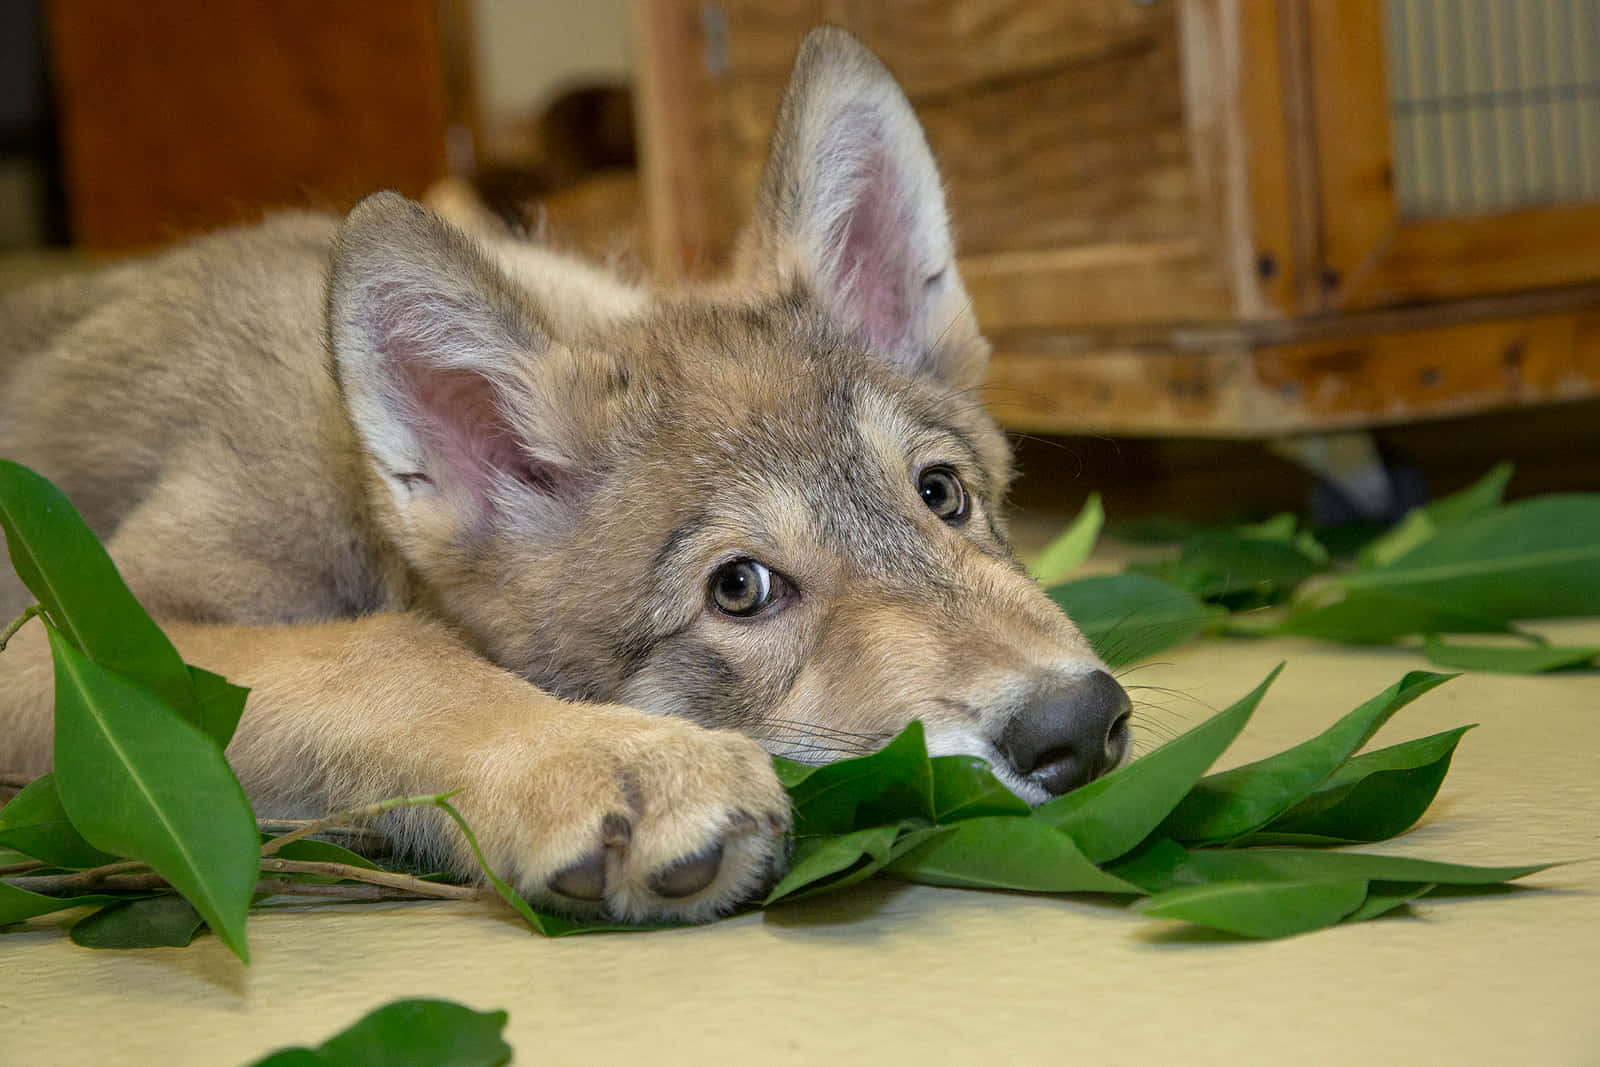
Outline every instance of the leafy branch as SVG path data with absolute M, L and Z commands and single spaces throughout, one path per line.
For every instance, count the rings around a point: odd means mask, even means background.
M 1481 886 L 1523 877 L 1542 865 L 1484 868 L 1335 850 L 1402 834 L 1428 810 L 1467 727 L 1365 753 L 1360 751 L 1390 716 L 1449 677 L 1415 671 L 1302 744 L 1266 760 L 1217 774 L 1205 773 L 1246 725 L 1273 678 L 1224 711 L 1103 779 L 1031 811 L 972 756 L 929 757 L 918 722 L 872 755 L 816 767 L 775 760 L 795 812 L 793 863 L 761 906 L 834 891 L 878 873 L 938 885 L 1113 894 L 1152 916 L 1180 918 L 1244 936 L 1276 937 L 1383 914 L 1443 885 Z M 0 520 L 15 569 L 36 597 L 57 672 L 55 771 L 37 779 L 0 778 L 19 792 L 1 809 L 0 924 L 75 907 L 95 907 L 70 930 L 75 943 L 99 947 L 186 943 L 205 925 L 246 960 L 245 916 L 264 894 L 356 899 L 480 899 L 481 890 L 390 869 L 322 837 L 372 844 L 366 822 L 403 807 L 433 805 L 454 821 L 483 865 L 472 830 L 444 795 L 394 798 L 310 820 L 258 822 L 222 754 L 243 709 L 246 691 L 184 661 L 122 584 L 112 564 L 64 496 L 32 471 L 0 460 Z M 1261 598 L 1284 598 L 1326 563 L 1327 554 L 1291 519 L 1190 542 L 1166 571 L 1079 579 L 1051 589 L 1111 663 L 1140 659 L 1181 639 L 1229 627 L 1229 610 Z M 1482 605 L 1445 594 L 1550 556 L 1521 518 L 1463 519 L 1464 507 L 1445 508 L 1405 535 L 1415 543 L 1376 551 L 1380 570 L 1337 587 L 1333 595 L 1405 597 L 1457 617 L 1491 618 Z M 539 932 L 550 935 L 636 927 L 581 922 L 539 912 L 485 866 L 484 880 Z M 1066 572 L 1089 552 L 1104 516 L 1093 503 L 1048 560 L 1052 571 Z M 1560 556 L 1576 589 L 1594 581 L 1581 546 Z M 1470 534 L 1482 552 L 1464 565 L 1451 545 Z M 1323 609 L 1292 606 L 1282 629 Z M 1538 512 L 1539 521 L 1587 522 L 1583 515 Z M 1590 498 L 1558 498 L 1557 508 L 1592 508 Z
M 1423 653 L 1435 664 L 1456 669 L 1533 673 L 1593 666 L 1600 646 L 1552 647 L 1517 626 L 1524 620 L 1593 614 L 1600 609 L 1600 493 L 1552 495 L 1506 504 L 1502 501 L 1513 470 L 1504 463 L 1461 492 L 1414 510 L 1394 528 L 1359 547 L 1351 561 L 1341 561 L 1291 514 L 1249 526 L 1188 529 L 1167 558 L 1130 565 L 1122 574 L 1059 580 L 1088 555 L 1105 518 L 1098 497 L 1093 495 L 1076 521 L 1042 552 L 1037 570 L 1053 596 L 1112 666 L 1133 662 L 1203 634 L 1245 637 L 1292 635 L 1355 644 L 1379 644 L 1420 636 Z M 1449 634 L 1476 635 L 1472 642 L 1443 640 Z

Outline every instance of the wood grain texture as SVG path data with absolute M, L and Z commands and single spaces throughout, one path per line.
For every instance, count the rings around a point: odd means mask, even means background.
M 1234 309 L 1212 250 L 1199 239 L 1165 242 L 1107 243 L 1054 250 L 989 254 L 964 258 L 960 265 L 979 321 L 991 333 L 1070 326 L 1074 331 L 1153 322 L 1178 323 L 1220 322 L 1230 318 Z
M 943 0 L 901 0 L 886 4 L 832 0 L 729 0 L 715 7 L 721 18 L 709 28 L 699 6 L 680 0 L 641 0 L 645 28 L 669 21 L 681 35 L 671 48 L 660 47 L 649 29 L 639 35 L 658 63 L 687 68 L 649 73 L 649 85 L 676 87 L 694 130 L 671 130 L 672 116 L 646 117 L 646 147 L 658 175 L 677 174 L 676 193 L 653 178 L 652 218 L 666 211 L 673 219 L 651 225 L 698 235 L 696 251 L 676 254 L 677 267 L 702 275 L 725 263 L 757 184 L 781 91 L 803 32 L 821 21 L 836 21 L 861 34 L 905 81 L 945 178 L 962 250 L 966 255 L 1066 248 L 1095 243 L 1165 242 L 1198 236 L 1198 195 L 1186 148 L 1175 14 L 1168 4 L 1148 7 L 1099 1 L 1052 5 L 996 0 L 967 4 Z
M 1190 161 L 1183 110 L 1176 23 L 1171 17 L 1152 27 L 1139 46 L 1093 62 L 978 88 L 959 96 L 922 103 L 918 112 L 943 174 L 962 249 L 967 254 L 1052 248 L 1115 242 L 1160 241 L 1195 236 L 1201 224 L 1201 202 Z
M 850 28 L 892 68 L 909 97 L 917 101 L 1097 60 L 1110 54 L 1144 49 L 1173 17 L 1158 4 L 1141 4 L 1120 0 L 1074 0 L 1065 3 L 1028 0 L 834 0 L 824 6 L 824 15 Z
M 375 188 L 392 187 L 416 196 L 446 172 L 446 103 L 432 0 L 392 0 L 379 19 L 366 6 L 290 0 L 265 5 L 248 0 L 179 0 L 147 5 L 105 0 L 62 0 L 51 5 L 51 37 L 74 237 L 91 247 L 122 247 L 160 242 L 185 232 L 257 217 L 268 207 L 311 204 L 340 206 Z
M 1297 220 L 1295 212 L 1302 209 L 1299 184 L 1310 179 L 1296 168 L 1309 132 L 1295 124 L 1297 86 L 1295 58 L 1287 48 L 1289 5 L 1281 0 L 1192 0 L 1179 6 L 1186 117 L 1192 154 L 1215 256 L 1232 295 L 1235 318 L 1247 321 L 1281 318 L 1298 310 L 1296 292 L 1303 261 L 1312 254 L 1304 235 L 1313 232 L 1315 219 Z
M 1038 432 L 1250 437 L 1389 424 L 1600 396 L 1600 310 L 1588 309 L 1373 331 L 1270 344 L 1202 333 L 1141 345 L 1080 345 L 1077 350 L 1043 350 L 1020 339 L 998 338 L 986 398 L 999 420 L 1014 428 Z

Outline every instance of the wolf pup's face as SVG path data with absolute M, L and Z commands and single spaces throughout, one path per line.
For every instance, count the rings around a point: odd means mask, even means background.
M 354 210 L 334 250 L 330 332 L 348 410 L 372 467 L 374 503 L 426 597 L 496 661 L 560 696 L 634 706 L 746 732 L 780 755 L 816 762 L 870 750 L 921 718 L 933 753 L 983 756 L 1022 798 L 1038 804 L 1115 767 L 1127 753 L 1129 700 L 1066 617 L 1040 591 L 1011 554 L 1002 508 L 1011 468 L 1005 439 L 975 397 L 987 354 L 959 276 L 935 167 L 910 108 L 882 65 L 841 30 L 808 36 L 783 105 L 756 215 L 742 242 L 736 281 L 554 335 L 548 313 L 459 233 L 404 199 L 380 193 Z

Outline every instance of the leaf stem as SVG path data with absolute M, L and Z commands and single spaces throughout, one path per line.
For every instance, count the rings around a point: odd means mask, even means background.
M 341 863 L 317 861 L 296 861 L 277 858 L 263 858 L 262 870 L 268 871 L 328 876 L 408 891 L 421 895 L 446 899 L 477 899 L 480 894 L 477 887 L 430 882 L 408 875 L 359 867 Z
M 287 844 L 330 828 L 374 817 L 398 808 L 416 806 L 437 806 L 454 793 L 393 798 L 336 813 L 304 823 L 296 829 L 263 843 L 261 851 L 263 857 L 270 856 Z
M 383 835 L 360 827 L 340 826 L 324 826 L 314 832 L 326 837 L 340 837 L 348 839 L 352 844 L 372 849 L 386 848 L 391 842 Z M 313 820 L 285 819 L 259 819 L 256 824 L 262 833 L 281 835 L 297 832 L 310 825 Z
M 44 613 L 43 607 L 36 603 L 27 608 L 2 631 L 0 631 L 0 652 L 4 651 L 9 641 L 30 619 Z
M 320 897 L 367 901 L 388 900 L 417 900 L 440 899 L 440 894 L 371 884 L 334 884 L 295 882 L 286 875 L 260 880 L 256 887 L 256 893 L 262 895 Z
M 0 867 L 0 877 L 22 874 L 31 871 L 46 868 L 48 864 L 35 860 L 29 860 Z
M 262 870 L 276 873 L 277 877 L 262 879 L 258 891 L 287 895 L 344 896 L 356 899 L 391 899 L 355 886 L 360 892 L 334 893 L 325 891 L 336 887 L 328 885 L 295 881 L 287 876 L 295 874 L 314 875 L 357 881 L 372 888 L 392 891 L 405 895 L 394 899 L 440 899 L 473 900 L 481 896 L 478 887 L 430 882 L 413 876 L 335 863 L 272 858 L 263 861 Z M 142 891 L 172 888 L 168 882 L 155 872 L 140 869 L 145 865 L 130 861 L 68 874 L 28 876 L 7 879 L 7 884 L 29 891 L 48 895 L 87 889 Z

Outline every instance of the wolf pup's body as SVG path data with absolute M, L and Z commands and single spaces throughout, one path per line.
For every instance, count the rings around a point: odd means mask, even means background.
M 748 898 L 781 866 L 788 808 L 767 751 L 818 761 L 868 750 L 920 717 L 934 752 L 985 756 L 1018 794 L 1036 804 L 1113 767 L 1127 751 L 1127 699 L 1072 626 L 1014 562 L 1000 508 L 1011 471 L 1004 438 L 973 396 L 987 357 L 957 272 L 936 171 L 912 112 L 885 70 L 845 33 L 822 29 L 802 47 L 734 281 L 681 295 L 651 295 L 544 249 L 495 236 L 478 241 L 392 193 L 368 198 L 343 221 L 298 215 L 196 241 L 157 258 L 10 295 L 0 302 L 0 451 L 56 479 L 106 542 L 128 582 L 189 659 L 252 687 L 230 758 L 260 813 L 323 811 L 390 796 L 454 789 L 492 864 L 529 895 L 580 913 L 701 919 Z M 0 659 L 0 769 L 38 773 L 51 762 L 50 667 L 37 626 Z M 392 825 L 403 846 L 468 871 L 458 836 L 423 812 Z M 26 605 L 25 590 L 0 577 L 0 619 Z

